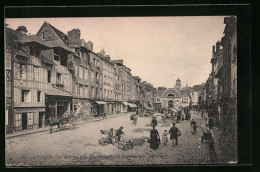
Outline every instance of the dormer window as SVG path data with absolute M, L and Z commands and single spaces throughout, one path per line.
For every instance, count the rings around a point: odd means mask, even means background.
M 45 36 L 43 32 L 41 34 L 42 40 L 45 40 Z

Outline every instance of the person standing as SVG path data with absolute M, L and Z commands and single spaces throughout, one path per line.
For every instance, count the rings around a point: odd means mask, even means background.
M 191 132 L 192 134 L 196 133 L 196 121 L 195 123 L 194 119 L 192 119 L 191 124 Z
M 181 134 L 180 130 L 176 127 L 175 128 L 175 123 L 173 123 L 173 127 L 170 128 L 169 132 L 170 136 L 170 140 L 172 140 L 172 145 L 174 148 L 174 140 L 175 142 L 177 147 L 178 143 L 178 134 Z
M 133 123 L 136 127 L 138 117 L 137 114 L 134 114 L 133 117 Z
M 116 135 L 117 141 L 120 141 L 118 142 L 122 141 L 122 135 L 125 133 L 122 131 L 123 127 L 122 126 L 117 130 Z
M 165 147 L 168 141 L 168 136 L 167 138 L 168 133 L 166 129 L 164 133 L 163 132 L 162 141 L 162 142 Z
M 107 119 L 105 111 L 103 113 L 103 119 L 106 118 Z
M 157 120 L 155 114 L 152 114 L 154 115 L 150 118 L 152 118 L 151 125 L 153 126 L 157 126 Z
M 150 148 L 153 149 L 157 149 L 159 147 L 160 141 L 160 137 L 158 132 L 159 131 L 155 129 L 155 126 L 153 126 L 153 128 L 150 133 Z

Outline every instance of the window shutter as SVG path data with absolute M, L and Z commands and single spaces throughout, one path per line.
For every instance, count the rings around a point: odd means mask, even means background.
M 38 126 L 39 122 L 39 117 L 38 113 L 34 113 L 33 116 L 33 124 L 37 124 Z

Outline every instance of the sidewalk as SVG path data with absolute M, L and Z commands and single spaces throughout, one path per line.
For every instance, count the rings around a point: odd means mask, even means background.
M 35 133 L 43 132 L 48 131 L 48 132 L 50 131 L 50 127 L 48 126 L 45 127 L 37 129 L 31 129 L 23 131 L 18 131 L 11 134 L 6 135 L 7 140 L 9 138 L 11 138 L 16 137 L 24 135 L 27 135 Z M 81 125 L 87 123 L 103 120 L 103 119 L 102 115 L 101 117 L 97 117 L 93 119 L 87 121 L 81 120 L 78 121 L 77 125 Z M 107 119 L 117 117 L 123 115 L 129 115 L 134 112 L 129 112 L 125 113 L 115 114 L 108 115 L 110 114 L 107 115 Z
M 223 138 L 226 139 L 225 142 L 222 143 L 220 138 L 221 138 L 223 131 L 222 129 L 214 126 L 211 130 L 212 134 L 214 138 L 214 145 L 217 156 L 217 159 L 215 163 L 220 164 L 230 164 L 235 163 L 236 156 L 237 150 L 235 150 L 237 146 L 238 145 L 234 145 L 238 143 L 234 142 L 234 140 L 231 140 L 227 138 Z M 204 115 L 207 114 L 207 116 L 209 115 L 205 112 Z

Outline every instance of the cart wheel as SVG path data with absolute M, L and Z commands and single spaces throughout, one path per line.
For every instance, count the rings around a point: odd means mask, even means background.
M 201 139 L 201 144 L 203 142 L 204 138 L 204 136 L 202 136 Z

